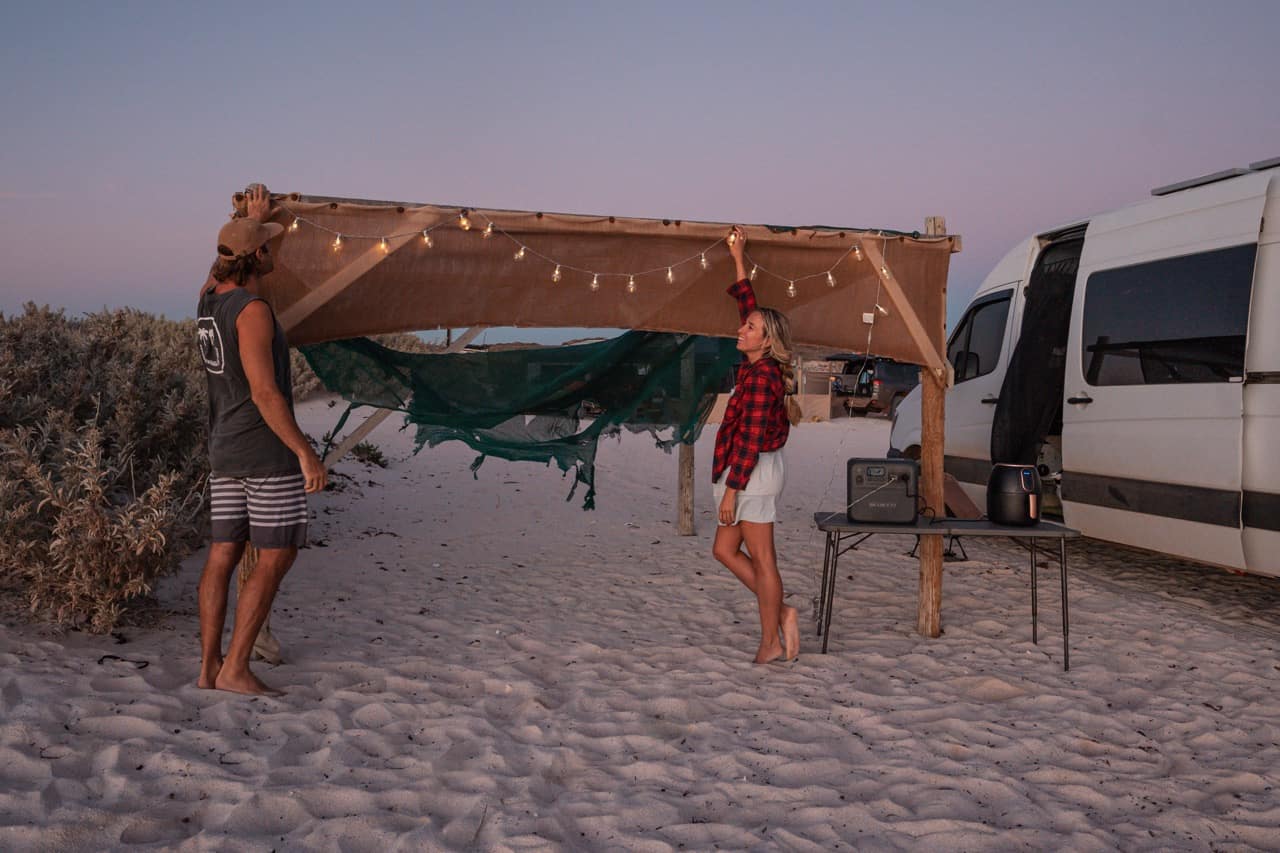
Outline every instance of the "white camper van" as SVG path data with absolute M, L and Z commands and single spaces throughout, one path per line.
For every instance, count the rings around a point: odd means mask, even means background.
M 1045 508 L 1089 536 L 1260 574 L 1280 576 L 1280 163 L 1280 158 L 1158 189 L 1144 202 L 1031 237 L 1008 254 L 985 279 L 947 343 L 956 383 L 946 394 L 946 468 L 981 507 L 992 462 L 1038 464 L 1045 485 Z M 920 442 L 920 389 L 914 390 L 899 407 L 892 429 L 889 455 L 917 456 Z

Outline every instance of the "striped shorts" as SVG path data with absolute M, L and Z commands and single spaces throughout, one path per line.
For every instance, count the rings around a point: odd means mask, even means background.
M 214 475 L 210 478 L 212 539 L 216 542 L 249 542 L 257 548 L 274 549 L 304 546 L 306 542 L 308 516 L 303 474 L 292 474 L 237 478 Z

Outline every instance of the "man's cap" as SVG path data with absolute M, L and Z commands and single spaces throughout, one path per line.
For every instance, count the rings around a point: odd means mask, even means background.
M 255 252 L 269 240 L 280 234 L 285 229 L 278 223 L 263 223 L 251 218 L 243 217 L 231 220 L 221 228 L 218 237 L 218 254 L 225 259 L 237 259 Z

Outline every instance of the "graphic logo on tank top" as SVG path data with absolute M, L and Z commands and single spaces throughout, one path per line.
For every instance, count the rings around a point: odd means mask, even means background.
M 219 330 L 212 317 L 199 317 L 197 321 L 197 332 L 199 349 L 204 364 L 207 371 L 213 374 L 222 374 L 225 367 L 225 359 L 223 343 Z

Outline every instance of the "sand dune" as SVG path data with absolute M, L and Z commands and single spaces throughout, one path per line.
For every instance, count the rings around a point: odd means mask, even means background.
M 927 641 L 914 633 L 917 566 L 907 537 L 876 537 L 842 560 L 831 653 L 823 657 L 810 625 L 823 541 L 809 523 L 814 510 L 840 504 L 845 457 L 884 453 L 887 423 L 861 420 L 801 426 L 787 448 L 788 484 L 777 538 L 788 596 L 806 620 L 800 661 L 753 667 L 757 625 L 753 599 L 711 558 L 710 433 L 698 444 L 698 536 L 679 537 L 673 527 L 676 462 L 641 435 L 601 443 L 596 512 L 583 513 L 557 470 L 489 459 L 472 479 L 470 449 L 450 444 L 411 457 L 409 437 L 387 422 L 372 436 L 392 461 L 386 471 L 346 461 L 343 489 L 314 499 L 313 542 L 286 581 L 272 620 L 288 662 L 259 670 L 285 696 L 249 699 L 196 688 L 198 554 L 159 590 L 172 613 L 158 629 L 124 631 L 129 642 L 8 625 L 0 629 L 0 849 L 67 851 L 146 847 L 181 850 L 703 850 L 710 849 L 1009 850 L 1280 849 L 1280 656 L 1280 583 L 1206 570 L 1091 542 L 1072 549 L 1072 671 L 1062 672 L 1055 566 L 1044 570 L 1040 645 L 1031 643 L 1026 555 L 1009 543 L 969 541 L 969 562 L 946 564 L 942 638 Z M 304 427 L 317 435 L 332 426 L 334 411 L 314 402 L 301 408 Z

